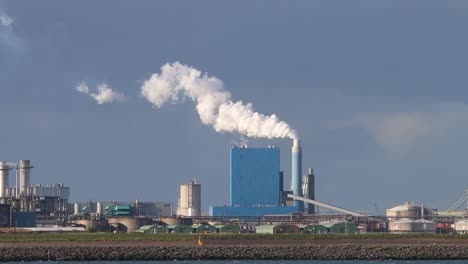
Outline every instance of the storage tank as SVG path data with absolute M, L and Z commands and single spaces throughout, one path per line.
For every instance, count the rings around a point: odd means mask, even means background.
M 401 233 L 426 232 L 431 233 L 436 231 L 436 223 L 431 221 L 420 219 L 418 220 L 404 219 L 402 220 L 398 220 L 389 222 L 388 229 L 389 232 L 397 233 Z
M 460 220 L 455 223 L 455 232 L 461 234 L 467 234 L 468 232 L 468 220 Z
M 19 181 L 20 195 L 29 195 L 28 191 L 30 184 L 30 171 L 32 167 L 31 164 L 30 160 L 20 160 L 19 167 L 19 173 L 20 173 L 19 177 Z
M 153 224 L 154 220 L 147 218 L 142 218 L 122 217 L 118 217 L 114 218 L 109 218 L 107 222 L 119 231 L 123 231 L 128 233 L 132 233 L 139 228 L 144 225 L 149 225 Z
M 74 203 L 74 214 L 76 215 L 81 213 L 81 209 L 80 204 L 76 203 Z
M 174 218 L 164 217 L 166 218 L 161 218 L 160 220 L 168 225 L 192 225 L 193 223 L 193 222 L 192 218 Z
M 104 232 L 109 230 L 109 223 L 105 220 L 84 219 L 78 219 L 76 220 L 72 220 L 71 222 L 78 225 L 83 226 L 85 227 L 86 231 L 91 232 Z
M 0 161 L 0 198 L 5 198 L 7 197 L 7 193 L 9 186 L 9 172 L 11 168 L 10 167 L 6 162 Z
M 96 205 L 96 214 L 98 215 L 102 215 L 103 210 L 102 209 L 102 204 L 101 202 L 97 202 Z
M 386 216 L 389 218 L 420 218 L 428 213 L 428 210 L 423 208 L 422 206 L 407 202 L 405 204 L 394 207 L 386 210 Z

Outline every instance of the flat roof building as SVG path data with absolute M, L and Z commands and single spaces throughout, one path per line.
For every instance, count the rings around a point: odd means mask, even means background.
M 280 150 L 274 147 L 266 148 L 249 148 L 243 147 L 241 148 L 231 148 L 230 155 L 230 181 L 231 195 L 230 200 L 231 206 L 251 207 L 252 206 L 279 206 L 281 196 L 280 191 Z
M 280 150 L 274 147 L 262 148 L 233 147 L 230 151 L 230 206 L 214 206 L 210 207 L 210 216 L 259 216 L 275 214 L 282 214 L 297 213 L 299 208 L 291 206 L 281 206 L 283 183 L 280 171 Z

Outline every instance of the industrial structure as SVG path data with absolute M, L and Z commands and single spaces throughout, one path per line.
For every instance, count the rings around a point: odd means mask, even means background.
M 266 148 L 231 147 L 230 152 L 230 204 L 225 206 L 211 206 L 209 216 L 203 216 L 201 209 L 201 184 L 194 179 L 188 183 L 180 185 L 180 193 L 176 215 L 173 215 L 172 204 L 167 202 L 143 202 L 138 200 L 131 202 L 89 202 L 69 204 L 70 188 L 61 183 L 51 185 L 31 184 L 31 169 L 34 168 L 29 160 L 22 160 L 16 163 L 0 161 L 0 227 L 35 227 L 30 231 L 58 230 L 63 232 L 63 226 L 69 226 L 71 230 L 136 232 L 147 233 L 230 233 L 250 232 L 279 234 L 283 233 L 324 234 L 353 234 L 369 232 L 410 233 L 420 232 L 439 233 L 468 233 L 468 212 L 466 204 L 468 200 L 468 191 L 446 211 L 439 211 L 409 202 L 386 210 L 386 216 L 371 216 L 315 200 L 315 174 L 311 167 L 304 176 L 302 169 L 302 149 L 299 140 L 294 139 L 292 147 L 291 186 L 285 190 L 284 185 L 284 174 L 280 166 L 280 150 L 272 145 Z M 317 207 L 329 209 L 340 213 L 327 215 L 317 213 Z
M 34 218 L 22 222 L 29 223 L 37 223 L 37 225 L 59 225 L 63 224 L 67 221 L 69 213 L 68 206 L 68 201 L 70 194 L 70 188 L 61 183 L 52 185 L 31 185 L 31 169 L 34 168 L 31 164 L 30 160 L 20 160 L 19 164 L 4 162 L 0 162 L 0 204 L 9 205 L 13 213 L 19 216 L 21 215 L 25 217 Z M 15 180 L 15 185 L 11 188 L 9 179 L 10 171 L 16 169 Z M 19 225 L 22 221 L 18 220 L 11 225 Z
M 315 200 L 315 176 L 312 168 L 308 168 L 308 174 L 304 175 L 303 178 L 303 183 L 302 189 L 303 193 L 303 197 L 307 199 Z M 304 206 L 304 212 L 310 214 L 315 214 L 315 205 L 313 204 L 305 203 Z
M 293 195 L 303 197 L 302 186 L 302 151 L 301 147 L 299 143 L 299 139 L 294 139 L 292 149 L 292 163 L 291 165 L 292 169 L 291 186 L 291 190 L 293 193 Z M 302 212 L 304 208 L 304 202 L 296 199 L 294 202 L 294 206 L 298 208 L 298 210 Z
M 201 185 L 194 178 L 188 184 L 184 184 L 180 185 L 180 195 L 178 200 L 178 204 L 177 215 L 180 216 L 201 216 Z
M 287 206 L 283 199 L 283 175 L 280 171 L 280 150 L 273 146 L 266 148 L 249 148 L 245 146 L 241 147 L 232 147 L 230 153 L 230 206 L 210 206 L 210 216 L 255 216 L 298 213 L 300 208 L 296 206 Z M 296 159 L 300 164 L 300 156 Z

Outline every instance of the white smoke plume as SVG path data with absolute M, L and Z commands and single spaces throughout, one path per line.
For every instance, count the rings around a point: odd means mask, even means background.
M 14 21 L 12 18 L 5 14 L 0 14 L 0 23 L 3 27 L 10 28 L 12 25 Z
M 203 74 L 198 70 L 192 67 L 175 62 L 176 63 L 168 63 L 161 67 L 161 73 L 155 73 L 147 80 L 143 84 L 141 88 L 141 94 L 150 102 L 160 109 L 167 101 L 177 102 L 182 97 L 187 97 L 193 100 L 196 104 L 196 108 L 201 120 L 205 124 L 210 125 L 218 132 L 236 132 L 249 137 L 264 138 L 296 138 L 297 136 L 287 123 L 279 120 L 275 114 L 269 116 L 256 112 L 250 103 L 245 104 L 241 101 L 235 102 L 231 100 L 231 93 L 224 89 L 223 83 L 220 79 Z
M 13 162 L 6 162 L 6 165 L 11 168 L 17 167 L 19 165 Z
M 103 104 L 117 102 L 122 102 L 125 100 L 125 96 L 121 93 L 113 91 L 108 85 L 104 83 L 97 86 L 96 91 L 97 89 L 97 93 L 90 92 L 90 90 L 87 84 L 83 82 L 76 87 L 77 91 L 83 94 L 89 95 L 99 104 Z

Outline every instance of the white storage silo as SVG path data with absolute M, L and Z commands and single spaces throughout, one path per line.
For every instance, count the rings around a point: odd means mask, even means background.
M 103 210 L 102 209 L 102 204 L 101 202 L 97 202 L 96 207 L 96 211 L 97 215 L 102 215 Z
M 74 214 L 76 215 L 81 213 L 81 208 L 80 204 L 76 203 L 74 203 Z
M 189 184 L 182 184 L 180 187 L 180 195 L 178 204 L 177 215 L 182 216 L 201 216 L 201 186 L 196 180 L 192 180 Z
M 7 191 L 9 187 L 9 172 L 11 168 L 10 167 L 6 162 L 0 161 L 0 198 L 6 198 L 7 196 Z

